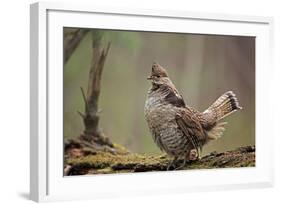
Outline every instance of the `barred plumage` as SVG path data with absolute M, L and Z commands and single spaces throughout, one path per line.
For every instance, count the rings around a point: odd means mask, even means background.
M 191 152 L 195 150 L 198 155 L 200 154 L 202 148 L 208 141 L 217 139 L 223 134 L 225 122 L 217 122 L 230 114 L 241 108 L 235 95 L 232 91 L 228 91 L 215 101 L 207 110 L 202 113 L 186 105 L 183 99 L 169 78 L 165 69 L 155 62 L 152 67 L 152 74 L 147 78 L 152 81 L 152 86 L 149 91 L 145 106 L 145 116 L 154 141 L 161 150 L 174 157 L 174 161 L 172 163 L 179 158 L 184 158 L 184 163 L 181 167 L 185 165 L 186 160 L 190 160 Z

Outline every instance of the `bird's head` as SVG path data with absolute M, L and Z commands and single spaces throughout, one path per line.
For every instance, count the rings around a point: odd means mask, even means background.
M 157 86 L 164 84 L 168 84 L 166 83 L 170 82 L 167 71 L 159 64 L 155 62 L 154 62 L 152 66 L 152 68 L 151 75 L 146 78 L 149 80 L 151 80 L 153 85 L 159 85 Z

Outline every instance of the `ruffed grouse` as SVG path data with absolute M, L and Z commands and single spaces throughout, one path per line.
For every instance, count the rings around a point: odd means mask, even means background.
M 179 159 L 183 159 L 183 164 L 175 169 L 179 169 L 184 167 L 187 161 L 197 159 L 199 156 L 203 146 L 211 140 L 215 140 L 221 137 L 224 130 L 225 130 L 224 126 L 227 122 L 219 122 L 219 121 L 235 111 L 242 109 L 239 105 L 235 94 L 231 91 L 226 92 L 220 97 L 207 109 L 203 112 L 200 112 L 185 104 L 184 100 L 177 90 L 172 82 L 169 78 L 166 70 L 157 63 L 153 63 L 151 75 L 147 79 L 152 80 L 152 86 L 149 90 L 147 99 L 145 103 L 145 117 L 154 141 L 162 151 L 175 158 L 174 159 L 167 168 L 169 170 L 175 163 Z

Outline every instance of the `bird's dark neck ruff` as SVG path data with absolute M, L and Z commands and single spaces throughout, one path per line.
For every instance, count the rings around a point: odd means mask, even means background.
M 160 85 L 155 83 L 152 83 L 152 87 L 150 88 L 150 92 L 153 92 L 159 89 L 160 87 Z

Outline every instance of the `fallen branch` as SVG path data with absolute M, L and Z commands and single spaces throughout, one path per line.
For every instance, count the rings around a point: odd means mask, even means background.
M 171 159 L 165 155 L 149 155 L 130 153 L 125 150 L 127 149 L 115 145 L 118 152 L 113 154 L 108 152 L 98 152 L 87 155 L 79 156 L 69 156 L 66 160 L 66 171 L 65 175 L 73 175 L 96 174 L 121 173 L 136 172 L 159 171 L 165 171 Z M 242 167 L 255 167 L 255 147 L 251 146 L 246 147 L 241 147 L 237 149 L 230 151 L 219 153 L 213 152 L 205 156 L 201 159 L 197 161 L 190 162 L 183 168 L 184 170 L 197 169 L 229 168 Z M 65 152 L 69 154 L 69 150 Z M 178 161 L 179 164 L 183 162 Z

